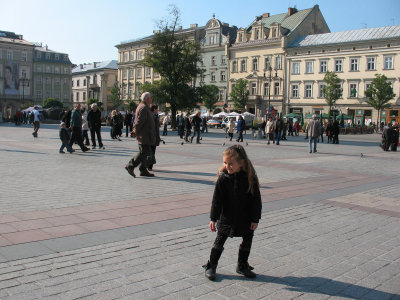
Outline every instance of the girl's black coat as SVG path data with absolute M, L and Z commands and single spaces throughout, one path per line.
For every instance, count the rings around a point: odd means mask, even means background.
M 230 226 L 230 236 L 240 236 L 249 233 L 251 222 L 258 223 L 261 218 L 261 214 L 262 206 L 261 197 L 258 184 L 254 187 L 254 196 L 248 192 L 248 180 L 247 173 L 242 171 L 230 175 L 225 172 L 221 172 L 217 181 L 213 196 L 210 217 L 213 222 L 218 221 L 218 227 L 222 226 L 225 228 Z

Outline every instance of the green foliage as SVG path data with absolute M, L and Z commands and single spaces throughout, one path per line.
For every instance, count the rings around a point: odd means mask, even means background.
M 194 89 L 192 85 L 193 80 L 201 73 L 198 63 L 200 60 L 200 44 L 196 41 L 187 39 L 181 34 L 177 35 L 176 31 L 180 18 L 180 12 L 175 6 L 171 6 L 170 11 L 170 19 L 159 22 L 160 32 L 155 34 L 151 42 L 143 62 L 145 66 L 152 67 L 155 72 L 159 73 L 162 79 L 157 83 L 153 83 L 153 91 L 145 90 L 143 85 L 141 91 L 150 91 L 155 102 L 169 104 L 172 115 L 172 127 L 175 128 L 176 124 L 176 115 L 177 109 L 189 108 L 196 106 L 197 97 Z M 158 87 L 159 91 L 154 90 Z
M 388 102 L 392 99 L 397 95 L 393 93 L 393 88 L 389 82 L 387 82 L 387 77 L 384 75 L 376 74 L 374 79 L 365 93 L 367 97 L 366 102 L 378 111 L 377 124 L 378 129 L 381 122 L 381 113 L 380 113 L 382 109 L 391 108 L 391 104 Z
M 342 93 L 342 89 L 340 87 L 341 79 L 333 72 L 328 71 L 325 75 L 324 78 L 325 83 L 326 81 L 326 86 L 323 87 L 322 91 L 324 95 L 326 101 L 329 107 L 328 118 L 330 118 L 332 106 L 334 106 L 337 100 L 341 97 Z
M 113 109 L 120 109 L 123 103 L 123 101 L 121 98 L 121 92 L 118 85 L 118 81 L 117 83 L 116 81 L 113 87 L 110 92 L 111 93 L 110 98 L 112 102 Z
M 21 110 L 25 110 L 27 108 L 34 106 L 34 103 L 33 102 L 29 102 L 27 103 L 23 103 L 21 106 Z
M 92 105 L 90 104 L 97 103 L 98 109 L 102 111 L 103 110 L 102 105 L 103 103 L 98 101 L 98 99 L 94 98 L 89 98 L 87 102 L 88 107 L 89 107 Z
M 130 99 L 129 99 L 125 105 L 125 109 L 128 110 L 132 111 L 130 112 L 135 112 L 137 107 L 137 105 L 134 100 Z
M 234 86 L 230 94 L 230 96 L 233 102 L 234 108 L 234 109 L 239 110 L 243 110 L 247 104 L 249 93 L 249 91 L 247 87 L 248 83 L 248 81 L 243 79 L 239 79 Z
M 60 107 L 62 108 L 63 107 L 63 103 L 57 99 L 55 98 L 49 98 L 44 100 L 43 101 L 43 108 Z
M 217 86 L 213 85 L 201 85 L 197 90 L 198 95 L 199 99 L 207 109 L 211 110 L 214 109 L 215 105 L 218 101 L 219 97 L 219 90 Z

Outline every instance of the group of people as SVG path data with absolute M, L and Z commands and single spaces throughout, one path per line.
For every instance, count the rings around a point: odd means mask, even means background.
M 196 138 L 196 142 L 197 144 L 201 144 L 200 140 L 201 138 L 200 132 L 204 132 L 201 128 L 203 121 L 201 117 L 201 113 L 199 110 L 191 119 L 189 111 L 187 112 L 185 117 L 182 112 L 177 118 L 177 121 L 178 135 L 187 142 L 188 142 L 192 143 L 194 138 L 195 136 Z M 193 133 L 192 135 L 192 131 L 193 129 Z M 190 141 L 189 139 L 190 136 Z
M 383 129 L 382 136 L 382 140 L 380 146 L 384 151 L 389 151 L 389 150 L 393 151 L 397 151 L 397 147 L 399 143 L 399 124 L 396 122 L 392 123 L 390 122 L 384 126 Z

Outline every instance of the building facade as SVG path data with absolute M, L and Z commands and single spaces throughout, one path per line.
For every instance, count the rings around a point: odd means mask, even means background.
M 0 31 L 0 110 L 2 113 L 3 118 L 11 118 L 15 113 L 24 104 L 33 102 L 33 91 L 32 87 L 33 69 L 33 54 L 34 44 L 23 39 L 23 35 L 18 35 L 12 32 Z
M 247 110 L 259 116 L 264 116 L 271 107 L 281 113 L 285 108 L 286 92 L 285 88 L 286 76 L 285 72 L 286 64 L 286 46 L 297 37 L 310 34 L 330 32 L 323 16 L 317 4 L 313 8 L 302 10 L 298 10 L 294 8 L 289 8 L 287 13 L 272 15 L 266 13 L 260 16 L 256 17 L 249 27 L 238 29 L 235 43 L 228 50 L 228 55 L 230 67 L 230 75 L 229 94 L 238 79 L 244 79 L 248 81 L 248 87 L 250 94 L 247 107 Z M 232 107 L 232 102 L 229 102 L 229 106 Z
M 40 104 L 46 99 L 51 98 L 55 98 L 63 103 L 65 107 L 72 107 L 71 94 L 71 83 L 72 77 L 71 72 L 72 68 L 72 64 L 69 58 L 68 54 L 56 52 L 51 50 L 46 46 L 43 47 L 41 44 L 36 44 L 34 50 L 34 56 L 33 60 L 34 70 L 34 85 L 33 98 L 35 103 Z
M 118 68 L 117 60 L 110 60 L 112 61 L 97 62 L 86 64 L 80 64 L 72 69 L 72 101 L 74 105 L 79 103 L 83 107 L 87 108 L 87 102 L 89 98 L 97 99 L 102 105 L 103 112 L 106 114 L 108 110 L 110 110 L 112 106 L 111 95 L 111 90 L 117 81 Z
M 396 98 L 391 101 L 392 109 L 383 112 L 384 119 L 391 116 L 397 121 L 399 117 L 400 103 L 400 26 L 387 26 L 389 27 L 370 28 L 300 37 L 290 44 L 287 50 L 287 58 L 286 73 L 289 79 L 287 83 L 287 112 L 302 113 L 327 113 L 329 109 L 321 89 L 325 86 L 324 77 L 327 71 L 333 71 L 341 80 L 342 97 L 337 101 L 333 109 L 335 114 L 344 113 L 355 117 L 355 124 L 360 124 L 364 118 L 366 124 L 377 121 L 377 111 L 365 102 L 366 98 L 365 92 L 377 73 L 387 77 L 393 88 Z
M 115 47 L 118 49 L 118 83 L 121 89 L 121 93 L 123 101 L 131 100 L 140 101 L 139 87 L 145 83 L 152 83 L 155 81 L 160 79 L 160 75 L 151 68 L 144 65 L 143 60 L 145 55 L 145 51 L 150 47 L 150 43 L 153 39 L 153 35 L 144 38 L 122 42 Z M 175 33 L 180 36 L 184 36 L 185 38 L 190 40 L 193 39 L 199 41 L 204 37 L 204 27 L 200 27 L 196 24 L 191 24 L 189 29 L 182 29 L 180 26 Z
M 219 91 L 219 101 L 215 105 L 220 107 L 227 106 L 228 94 L 229 70 L 228 53 L 228 49 L 234 42 L 236 38 L 237 28 L 236 26 L 230 27 L 228 23 L 223 23 L 214 17 L 208 21 L 205 27 L 205 37 L 201 40 L 202 56 L 201 64 L 200 66 L 204 71 L 198 80 L 197 78 L 196 85 L 206 84 L 218 86 Z

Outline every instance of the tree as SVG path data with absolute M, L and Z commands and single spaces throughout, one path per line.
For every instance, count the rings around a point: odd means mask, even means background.
M 368 88 L 365 93 L 367 98 L 366 102 L 378 111 L 376 131 L 380 127 L 381 119 L 381 110 L 388 108 L 392 105 L 388 102 L 392 99 L 397 95 L 393 93 L 393 88 L 389 82 L 387 82 L 387 77 L 384 75 L 376 74 L 374 79 Z
M 324 81 L 326 82 L 326 86 L 323 87 L 322 90 L 323 93 L 326 101 L 329 107 L 328 118 L 330 118 L 331 114 L 332 106 L 334 106 L 337 100 L 341 97 L 342 93 L 342 89 L 340 87 L 340 83 L 341 81 L 339 77 L 333 72 L 327 71 L 327 72 L 324 77 Z
M 43 108 L 59 107 L 61 108 L 63 107 L 63 103 L 57 99 L 55 98 L 49 98 L 44 100 L 43 101 Z
M 243 110 L 247 104 L 249 93 L 249 91 L 247 87 L 248 83 L 248 81 L 243 79 L 239 79 L 234 86 L 231 91 L 230 96 L 233 102 L 234 108 L 238 110 Z
M 164 103 L 169 104 L 172 115 L 171 125 L 174 129 L 176 125 L 176 113 L 178 109 L 190 108 L 196 105 L 195 89 L 192 83 L 197 76 L 201 71 L 197 64 L 200 62 L 200 44 L 194 40 L 188 40 L 184 35 L 177 35 L 176 29 L 180 21 L 180 13 L 177 7 L 172 5 L 169 9 L 170 13 L 169 19 L 159 21 L 158 25 L 160 32 L 155 34 L 150 44 L 150 46 L 143 61 L 144 65 L 150 67 L 162 77 L 159 83 L 153 83 L 153 86 L 160 89 L 156 96 L 153 89 L 153 98 L 157 100 L 159 104 Z
M 133 101 L 135 100 L 129 99 L 125 105 L 125 109 L 132 111 L 130 112 L 135 112 L 137 107 L 137 104 Z
M 94 98 L 89 98 L 87 102 L 88 107 L 89 107 L 94 103 L 96 103 L 98 107 L 99 110 L 104 110 L 102 109 L 102 105 L 103 103 L 98 101 L 98 99 Z
M 113 109 L 117 109 L 121 107 L 123 103 L 123 101 L 121 97 L 121 93 L 118 84 L 118 82 L 115 82 L 113 87 L 112 88 L 110 92 L 111 94 L 110 98 L 112 102 L 113 106 Z
M 215 108 L 215 104 L 218 102 L 219 96 L 219 90 L 217 86 L 213 85 L 203 85 L 198 88 L 198 96 L 199 98 L 207 109 L 211 110 Z

